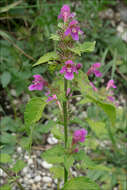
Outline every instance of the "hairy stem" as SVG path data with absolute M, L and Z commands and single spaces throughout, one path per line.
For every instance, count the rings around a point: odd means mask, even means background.
M 24 188 L 18 180 L 19 179 L 14 179 L 15 182 L 18 186 L 20 190 L 26 190 Z M 14 177 L 9 173 L 9 171 L 0 165 L 0 167 L 10 178 Z
M 68 120 L 67 105 L 67 81 L 68 80 L 64 79 L 64 85 L 65 99 L 63 102 L 63 109 L 64 123 L 64 142 L 65 148 L 67 148 L 68 134 L 67 126 L 68 124 Z M 68 172 L 64 166 L 64 183 L 67 182 L 68 174 Z

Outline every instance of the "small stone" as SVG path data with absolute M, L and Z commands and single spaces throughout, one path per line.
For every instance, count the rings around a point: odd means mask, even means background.
M 34 181 L 37 182 L 41 181 L 41 179 L 42 179 L 40 175 L 36 176 L 34 179 Z
M 28 159 L 28 165 L 29 165 L 33 164 L 33 160 L 32 159 Z
M 48 177 L 49 176 L 45 176 L 42 178 L 43 182 L 48 183 L 52 182 L 52 178 Z
M 22 171 L 23 173 L 27 173 L 29 169 L 28 167 L 24 167 Z
M 17 147 L 17 151 L 18 153 L 22 153 L 22 148 L 21 147 Z
M 48 143 L 52 145 L 58 143 L 58 140 L 54 137 L 50 135 L 47 140 Z
M 33 179 L 29 179 L 28 183 L 29 181 L 29 184 L 33 184 Z
M 47 163 L 49 162 L 43 161 L 41 163 L 42 167 L 46 169 L 50 169 L 52 166 L 52 164 Z
M 31 178 L 31 174 L 29 172 L 26 177 L 29 178 Z
M 58 178 L 54 179 L 54 183 L 57 184 L 58 183 L 58 179 L 56 179 Z
M 27 155 L 25 155 L 24 158 L 25 160 L 29 160 L 31 158 Z

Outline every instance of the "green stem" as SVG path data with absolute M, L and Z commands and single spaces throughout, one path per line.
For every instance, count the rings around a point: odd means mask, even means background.
M 68 124 L 68 120 L 67 105 L 67 81 L 68 80 L 64 79 L 64 85 L 65 99 L 63 102 L 63 108 L 64 122 L 64 142 L 65 148 L 67 148 L 68 134 L 67 126 Z M 68 172 L 64 166 L 64 183 L 68 182 L 67 181 L 68 176 Z
M 19 179 L 14 179 L 15 182 L 18 186 L 20 190 L 26 190 L 24 188 L 18 180 Z M 0 167 L 11 179 L 13 177 L 5 168 L 0 165 Z

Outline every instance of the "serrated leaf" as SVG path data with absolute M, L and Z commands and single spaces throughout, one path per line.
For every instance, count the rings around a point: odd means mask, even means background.
M 0 162 L 3 163 L 10 163 L 12 161 L 10 155 L 5 153 L 1 153 L 0 156 Z
M 63 188 L 61 189 L 64 190 L 100 190 L 100 187 L 93 181 L 86 177 L 78 177 L 74 178 L 70 180 L 66 183 L 65 184 Z
M 58 58 L 58 56 L 56 52 L 51 52 L 47 53 L 41 57 L 39 59 L 33 66 L 35 66 L 39 65 L 43 63 L 45 63 L 52 60 L 57 60 Z
M 42 98 L 44 99 L 38 97 L 34 97 L 36 98 L 33 98 L 30 100 L 26 106 L 25 112 L 24 115 L 25 125 L 28 126 L 29 126 L 35 123 L 42 117 L 42 113 L 46 104 L 47 104 L 46 102 L 46 98 Z
M 105 113 L 106 113 L 110 120 L 113 127 L 115 125 L 116 117 L 116 110 L 115 106 L 114 106 L 111 104 L 106 103 L 101 101 L 102 100 L 98 100 L 93 97 L 89 95 L 87 97 L 91 99 L 92 101 L 93 99 L 93 103 L 95 103 L 100 107 L 102 108 Z
M 55 125 L 55 127 L 54 125 L 51 131 L 51 132 L 54 136 L 56 138 L 62 140 L 64 140 L 64 135 L 63 135 L 61 130 L 60 127 Z
M 104 135 L 107 135 L 107 131 L 105 125 L 105 123 L 92 120 L 88 119 L 87 120 L 87 121 L 91 128 L 95 133 L 98 138 L 104 138 Z
M 10 82 L 11 81 L 11 77 L 10 73 L 5 71 L 1 76 L 1 81 L 3 88 L 7 86 Z
M 16 173 L 17 173 L 23 169 L 26 165 L 26 163 L 22 160 L 17 160 L 12 169 L 11 170 Z
M 73 162 L 74 164 L 74 159 L 73 155 L 66 155 L 65 153 L 64 160 L 64 165 L 67 171 L 68 171 L 71 166 L 72 168 Z
M 54 177 L 54 178 L 63 179 L 64 177 L 64 168 L 60 166 L 55 166 L 51 168 L 50 167 L 50 172 L 53 173 Z
M 51 39 L 55 41 L 59 41 L 60 39 L 59 35 L 55 34 L 51 34 L 50 38 L 48 39 Z
M 80 56 L 82 55 L 80 54 L 86 52 L 90 52 L 94 51 L 95 47 L 95 43 L 97 42 L 93 41 L 95 42 L 84 42 L 83 44 L 79 44 L 77 45 L 73 48 L 69 48 L 70 51 L 74 52 L 74 53 L 79 55 Z
M 64 161 L 64 149 L 62 145 L 57 145 L 53 147 L 54 148 L 49 149 L 43 153 L 42 153 L 41 157 L 49 163 L 56 164 L 65 162 Z
M 48 133 L 51 129 L 51 127 L 52 129 L 54 125 L 55 127 L 56 123 L 52 120 L 51 121 L 49 120 L 47 124 L 43 125 L 42 126 L 40 130 L 38 130 L 42 133 Z

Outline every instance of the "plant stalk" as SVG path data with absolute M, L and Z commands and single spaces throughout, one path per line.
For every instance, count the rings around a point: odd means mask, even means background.
M 15 182 L 18 186 L 20 190 L 26 190 L 24 188 L 18 180 L 19 179 L 14 179 Z M 5 168 L 0 165 L 0 167 L 11 179 L 13 177 Z
M 67 81 L 68 80 L 64 79 L 64 85 L 65 99 L 63 102 L 63 109 L 64 123 L 64 144 L 65 148 L 67 148 L 68 134 L 67 126 L 68 124 L 68 120 L 67 105 Z M 68 172 L 64 166 L 64 183 L 66 183 L 68 178 Z

